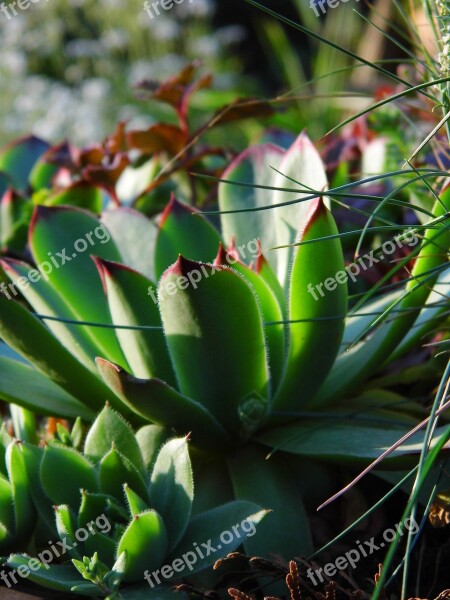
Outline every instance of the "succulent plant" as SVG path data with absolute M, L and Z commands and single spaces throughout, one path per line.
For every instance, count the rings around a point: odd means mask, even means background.
M 26 547 L 31 536 L 30 532 L 34 525 L 36 514 L 32 500 L 31 491 L 27 482 L 26 468 L 20 449 L 19 443 L 11 438 L 3 424 L 0 433 L 0 554 Z
M 14 440 L 8 443 L 6 455 L 13 504 L 2 498 L 1 510 L 15 512 L 15 552 L 6 561 L 10 568 L 40 585 L 63 592 L 71 592 L 90 597 L 106 597 L 110 599 L 152 597 L 169 596 L 170 582 L 202 570 L 240 545 L 245 538 L 256 533 L 256 526 L 267 512 L 251 502 L 233 501 L 192 516 L 194 485 L 187 438 L 174 438 L 169 430 L 155 425 L 146 425 L 135 434 L 130 426 L 110 407 L 106 406 L 95 420 L 87 434 L 82 451 L 73 447 L 73 439 L 79 439 L 78 433 L 59 427 L 59 439 L 51 440 L 40 446 Z M 26 554 L 17 554 L 25 531 L 31 550 Z M 14 514 L 1 518 L 5 523 L 14 519 Z M 3 553 L 8 544 L 6 538 L 1 545 Z M 9 583 L 15 579 L 9 574 Z
M 304 133 L 287 152 L 271 144 L 246 150 L 229 168 L 219 190 L 223 238 L 205 216 L 172 198 L 157 227 L 142 215 L 125 209 L 104 212 L 100 220 L 80 208 L 36 206 L 30 228 L 29 249 L 42 277 L 30 284 L 30 265 L 16 260 L 3 260 L 3 295 L 0 299 L 0 335 L 5 343 L 0 361 L 0 397 L 40 414 L 92 420 L 106 401 L 136 427 L 149 423 L 175 429 L 181 436 L 190 433 L 195 452 L 196 494 L 194 510 L 207 510 L 219 502 L 244 499 L 273 510 L 260 526 L 261 536 L 243 542 L 248 554 L 278 553 L 290 557 L 311 551 L 311 538 L 302 499 L 323 497 L 330 482 L 320 462 L 360 464 L 376 457 L 415 423 L 415 418 L 395 407 L 386 407 L 383 393 L 373 389 L 362 395 L 361 384 L 390 359 L 401 355 L 444 317 L 441 291 L 449 277 L 446 265 L 450 240 L 446 221 L 450 195 L 443 190 L 417 247 L 393 268 L 396 273 L 415 259 L 408 282 L 372 299 L 380 284 L 365 296 L 363 312 L 348 311 L 347 280 L 336 284 L 336 274 L 346 272 L 340 238 L 326 198 L 321 198 L 328 183 L 320 157 Z M 393 464 L 421 449 L 420 435 L 392 455 Z M 308 288 L 331 280 L 337 285 L 326 285 L 327 293 L 312 295 Z M 19 303 L 6 281 L 21 290 Z M 409 403 L 413 415 L 422 413 L 419 405 Z

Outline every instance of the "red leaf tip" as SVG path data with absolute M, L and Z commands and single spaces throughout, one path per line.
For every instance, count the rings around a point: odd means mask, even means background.
M 234 238 L 226 250 L 221 241 L 220 243 L 218 253 L 214 261 L 214 266 L 232 266 L 238 262 L 243 264 L 240 258 L 239 253 L 234 244 Z
M 312 200 L 308 212 L 300 230 L 299 239 L 301 241 L 307 233 L 312 225 L 322 216 L 327 214 L 328 210 L 323 200 L 323 196 L 321 196 Z
M 179 275 L 183 276 L 192 271 L 199 268 L 198 267 L 202 264 L 195 261 L 190 260 L 186 258 L 179 254 L 177 261 L 168 268 L 163 275 L 163 277 L 173 274 L 178 276 Z
M 192 207 L 188 205 L 183 203 L 177 199 L 174 193 L 172 191 L 170 199 L 163 212 L 161 218 L 160 223 L 160 227 L 163 227 L 165 222 L 169 216 L 173 215 L 176 217 L 187 213 L 194 213 L 195 211 Z
M 106 295 L 107 291 L 106 282 L 108 276 L 111 280 L 115 274 L 121 271 L 127 271 L 133 273 L 137 273 L 136 271 L 129 267 L 120 263 L 103 259 L 99 257 L 91 255 L 91 257 L 95 264 L 98 270 L 102 283 Z
M 216 270 L 220 270 L 223 265 L 213 265 L 188 259 L 180 254 L 176 262 L 171 265 L 164 273 L 161 279 L 163 280 L 170 275 L 173 275 L 185 277 L 189 275 L 191 272 L 198 271 L 205 273 L 205 269 L 209 269 L 213 268 Z
M 222 265 L 226 263 L 227 253 L 227 252 L 222 243 L 221 241 L 219 244 L 219 248 L 218 253 L 214 261 L 214 265 Z

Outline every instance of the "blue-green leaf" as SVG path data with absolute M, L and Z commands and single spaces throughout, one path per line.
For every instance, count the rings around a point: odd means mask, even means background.
M 154 283 L 139 273 L 119 264 L 99 259 L 94 259 L 103 282 L 113 323 L 118 325 L 155 327 L 152 329 L 118 329 L 116 334 L 122 349 L 134 376 L 142 378 L 158 377 L 170 384 L 175 384 L 175 379 L 162 328 L 161 319 L 157 303 L 157 291 Z
M 113 240 L 121 255 L 123 264 L 141 273 L 150 279 L 155 279 L 153 259 L 154 251 L 158 229 L 156 224 L 141 213 L 129 208 L 115 207 L 114 209 L 106 211 L 101 215 L 101 221 L 106 227 L 111 234 Z
M 312 240 L 335 235 L 337 230 L 333 217 L 320 198 L 312 201 L 299 241 L 306 244 L 299 246 L 294 256 L 289 289 L 289 346 L 283 379 L 274 399 L 274 411 L 278 412 L 298 410 L 311 400 L 332 368 L 340 347 L 347 310 L 347 274 L 344 270 L 344 258 L 339 238 L 326 239 L 317 244 L 307 243 Z M 337 274 L 342 274 L 342 279 L 338 280 Z
M 145 570 L 151 571 L 160 567 L 163 563 L 167 550 L 167 535 L 166 528 L 162 519 L 158 513 L 152 509 L 136 516 L 124 532 L 119 542 L 117 549 L 117 557 L 126 552 L 126 568 L 124 580 L 128 582 L 135 582 L 142 581 Z
M 151 477 L 150 491 L 151 503 L 165 521 L 168 537 L 168 550 L 172 549 L 181 539 L 187 527 L 191 512 L 194 493 L 193 476 L 186 437 L 167 442 L 160 451 L 156 460 Z
M 80 506 L 82 498 L 81 493 L 82 488 L 92 492 L 98 491 L 98 486 L 97 477 L 93 465 L 83 456 L 73 449 L 54 443 L 45 448 L 44 455 L 41 462 L 40 475 L 43 489 L 55 505 L 66 504 L 77 511 Z M 65 472 L 70 473 L 70 477 L 66 478 L 64 485 L 61 485 L 61 473 Z
M 35 369 L 18 361 L 0 357 L 0 397 L 5 401 L 13 403 L 42 415 L 70 418 L 75 418 L 79 416 L 88 421 L 93 420 L 95 416 L 94 412 L 85 406 Z
M 218 190 L 219 206 L 222 211 L 256 208 L 269 206 L 273 203 L 274 191 L 251 186 L 252 184 L 263 186 L 273 186 L 277 172 L 272 168 L 278 168 L 284 156 L 284 150 L 273 144 L 264 144 L 257 146 L 253 146 L 241 153 L 224 172 L 222 176 L 223 181 L 240 182 L 250 185 L 243 186 L 220 182 Z M 228 244 L 234 237 L 236 246 L 245 245 L 251 240 L 260 239 L 264 250 L 277 245 L 276 230 L 274 223 L 277 211 L 271 210 L 253 212 L 221 214 L 221 221 L 224 239 Z M 277 252 L 270 252 L 270 261 L 272 266 L 276 266 Z M 285 182 L 283 187 L 293 187 Z
M 7 559 L 7 564 L 10 568 L 17 569 L 22 566 L 28 567 L 30 571 L 28 578 L 31 581 L 46 588 L 63 592 L 69 594 L 73 587 L 85 583 L 74 567 L 66 565 L 46 565 L 37 559 L 34 559 L 26 555 L 13 554 Z M 92 584 L 91 588 L 86 590 L 83 595 L 93 598 L 98 591 L 98 587 Z M 32 560 L 33 569 L 29 568 Z
M 166 560 L 166 565 L 170 565 L 176 559 L 183 559 L 178 571 L 173 572 L 172 578 L 178 579 L 202 570 L 213 565 L 215 561 L 226 556 L 244 542 L 248 536 L 253 536 L 259 524 L 268 512 L 252 502 L 240 501 L 233 501 L 195 516 L 191 521 L 181 541 Z
M 156 424 L 174 428 L 181 434 L 192 432 L 192 442 L 199 446 L 206 445 L 215 449 L 229 447 L 231 443 L 230 438 L 222 427 L 209 411 L 201 404 L 181 394 L 159 379 L 144 380 L 135 378 L 116 365 L 102 359 L 98 359 L 97 364 L 104 381 L 109 385 L 128 407 L 132 409 L 139 415 Z
M 125 421 L 123 417 L 107 405 L 98 416 L 88 432 L 85 443 L 84 450 L 85 455 L 95 462 L 99 462 L 110 450 L 113 444 L 114 444 L 118 451 L 128 458 L 142 475 L 145 476 L 145 469 L 141 453 L 133 431 L 129 424 Z
M 232 435 L 245 439 L 265 418 L 270 400 L 268 363 L 260 310 L 254 292 L 241 276 L 232 269 L 193 262 L 182 257 L 167 270 L 160 282 L 159 289 L 160 308 L 168 345 L 181 391 L 184 395 L 194 398 L 209 410 Z
M 49 283 L 64 300 L 79 320 L 104 324 L 112 324 L 99 276 L 91 257 L 93 255 L 109 260 L 120 262 L 121 257 L 108 231 L 91 213 L 78 208 L 37 206 L 30 227 L 30 246 L 35 260 L 43 276 L 48 278 Z M 98 348 L 102 355 L 127 367 L 126 361 L 119 346 L 114 330 L 110 328 L 84 326 L 84 330 Z
M 272 553 L 278 554 L 288 559 L 300 555 L 309 555 L 312 551 L 312 542 L 307 515 L 298 490 L 291 479 L 281 456 L 275 455 L 267 460 L 267 452 L 262 448 L 254 445 L 246 447 L 233 457 L 228 460 L 229 470 L 236 498 L 240 500 L 248 500 L 263 506 L 271 511 L 259 526 L 257 535 L 248 537 L 244 543 L 244 547 L 249 555 L 268 555 Z
M 297 188 L 308 193 L 302 193 L 274 191 L 272 203 L 277 204 L 294 200 L 300 200 L 293 204 L 279 208 L 268 212 L 274 214 L 277 244 L 278 246 L 294 243 L 299 229 L 305 221 L 314 200 L 303 201 L 303 198 L 309 196 L 309 190 L 316 190 L 319 194 L 327 189 L 328 184 L 324 166 L 319 154 L 304 131 L 287 151 L 279 167 L 279 172 L 274 180 L 274 187 L 281 188 Z M 293 248 L 285 248 L 277 251 L 277 272 L 279 280 L 286 289 L 289 284 L 289 272 L 294 252 Z M 288 178 L 295 180 L 297 184 Z

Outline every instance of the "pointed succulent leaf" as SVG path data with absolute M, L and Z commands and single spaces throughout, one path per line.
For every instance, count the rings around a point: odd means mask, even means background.
M 237 260 L 220 245 L 219 252 L 214 264 L 224 266 L 229 266 L 242 275 L 252 288 L 257 298 L 259 307 L 261 311 L 264 323 L 275 323 L 283 320 L 283 315 L 275 294 L 263 279 L 246 265 Z M 282 373 L 285 347 L 284 330 L 284 325 L 280 324 L 276 325 L 272 325 L 266 326 L 264 331 L 267 345 L 272 388 L 276 389 Z
M 176 546 L 184 534 L 190 518 L 194 494 L 193 477 L 186 437 L 168 441 L 159 452 L 151 477 L 150 492 L 151 503 L 164 520 L 167 529 L 169 550 Z
M 151 472 L 157 457 L 159 450 L 167 440 L 173 437 L 173 432 L 171 429 L 157 425 L 146 425 L 138 430 L 136 434 L 136 439 L 139 445 L 144 462 L 146 470 Z
M 84 429 L 83 422 L 81 417 L 77 417 L 72 427 L 70 434 L 72 445 L 75 449 L 80 449 L 84 438 Z
M 167 534 L 164 522 L 159 514 L 155 510 L 150 510 L 136 516 L 127 527 L 119 542 L 117 550 L 117 556 L 120 556 L 124 551 L 126 554 L 127 562 L 124 581 L 129 582 L 137 582 L 142 581 L 143 575 L 146 570 L 151 572 L 162 565 L 167 552 Z
M 95 493 L 91 493 L 83 489 L 81 491 L 81 503 L 77 518 L 77 528 L 84 528 L 89 523 L 104 513 L 107 507 L 107 500 L 108 496 L 105 494 Z
M 41 415 L 68 418 L 74 418 L 78 415 L 89 421 L 94 418 L 95 413 L 68 394 L 62 389 L 35 369 L 20 362 L 0 357 L 0 397 L 4 400 L 16 404 Z
M 0 152 L 0 171 L 4 172 L 11 178 L 14 188 L 20 190 L 26 190 L 28 186 L 28 179 L 31 171 L 34 165 L 41 155 L 50 147 L 48 143 L 34 136 L 30 136 L 14 141 L 2 150 Z
M 68 544 L 67 551 L 70 557 L 75 558 L 80 558 L 80 555 L 76 548 L 79 543 L 76 537 L 75 533 L 77 530 L 77 520 L 75 515 L 68 505 L 60 505 L 55 507 L 55 514 L 56 526 L 60 540 L 64 543 L 66 541 Z
M 108 588 L 110 591 L 114 591 L 118 589 L 122 581 L 126 571 L 126 552 L 122 552 L 114 563 L 112 568 L 110 572 L 104 577 L 103 582 Z
M 55 538 L 56 536 L 54 512 L 48 498 L 43 489 L 40 476 L 40 470 L 44 449 L 28 443 L 23 443 L 21 447 L 27 474 L 32 499 L 39 516 L 50 531 L 55 531 Z
M 41 271 L 48 279 L 50 284 L 66 302 L 79 320 L 104 324 L 111 324 L 111 320 L 106 302 L 103 298 L 102 286 L 95 266 L 90 255 L 120 262 L 121 258 L 108 231 L 93 215 L 81 209 L 65 207 L 54 207 L 36 206 L 30 227 L 30 246 L 35 260 Z M 113 330 L 108 328 L 83 326 L 86 332 L 103 355 L 126 366 L 126 362 Z
M 39 370 L 48 376 L 51 380 L 91 409 L 102 409 L 105 399 L 109 399 L 112 405 L 121 408 L 121 413 L 127 416 L 128 410 L 122 404 L 98 378 L 77 361 L 41 322 L 16 302 L 0 295 L 0 335 L 6 343 L 22 356 L 28 360 Z
M 97 477 L 93 465 L 83 456 L 75 450 L 55 443 L 53 443 L 45 448 L 41 464 L 40 475 L 42 485 L 45 492 L 55 505 L 66 504 L 77 511 L 81 503 L 81 490 L 85 489 L 92 492 L 98 491 L 98 486 Z M 63 486 L 61 484 L 61 473 L 70 473 Z
M 255 268 L 258 274 L 267 284 L 275 295 L 278 301 L 281 310 L 284 316 L 286 313 L 286 299 L 284 291 L 279 281 L 275 272 L 268 261 L 262 253 L 257 258 Z M 271 252 L 275 253 L 278 251 L 274 250 Z
M 128 484 L 124 484 L 124 491 L 125 495 L 128 505 L 131 517 L 133 518 L 137 515 L 150 509 L 149 503 L 145 501 L 137 494 L 130 488 Z
M 142 275 L 122 265 L 100 259 L 95 259 L 97 267 L 102 278 L 112 320 L 115 325 L 142 326 L 154 327 L 154 329 L 137 330 L 133 329 L 117 329 L 117 337 L 134 376 L 142 378 L 158 377 L 170 384 L 175 384 L 175 379 L 162 328 L 161 319 L 157 303 L 157 291 L 154 283 Z
M 123 264 L 141 273 L 150 279 L 155 279 L 153 259 L 154 251 L 158 229 L 155 223 L 139 212 L 129 208 L 116 207 L 112 210 L 105 211 L 101 216 L 101 221 L 110 233 L 114 242 L 120 253 Z
M 69 430 L 60 423 L 58 421 L 56 424 L 56 431 L 55 438 L 66 446 L 71 446 L 71 439 Z
M 96 584 L 108 573 L 108 567 L 100 561 L 97 551 L 91 556 L 84 556 L 82 560 L 72 559 L 72 563 L 84 579 Z
M 15 527 L 15 520 L 13 500 L 12 491 L 12 487 L 7 478 L 0 474 L 0 522 L 8 531 L 13 532 Z M 0 539 L 0 551 L 4 551 L 2 547 L 2 542 Z
M 155 272 L 157 279 L 175 261 L 180 253 L 194 260 L 214 261 L 220 239 L 219 234 L 209 222 L 193 208 L 180 202 L 173 196 L 162 215 L 155 247 Z
M 394 300 L 395 317 L 381 323 L 371 336 L 356 344 L 347 351 L 339 355 L 332 370 L 317 394 L 314 402 L 321 403 L 332 399 L 336 400 L 352 390 L 390 359 L 392 354 L 411 329 L 432 292 L 435 283 L 438 277 L 438 267 L 446 262 L 450 244 L 450 233 L 447 223 L 443 221 L 437 226 L 426 230 L 408 282 L 405 288 L 403 300 Z M 450 209 L 450 187 L 440 195 L 440 201 L 436 201 L 433 210 L 434 218 L 444 217 Z M 430 329 L 436 326 L 432 318 L 429 322 Z M 434 271 L 436 275 L 429 275 Z M 422 334 L 426 333 L 424 328 Z
M 284 155 L 284 150 L 273 144 L 265 144 L 249 148 L 239 155 L 225 171 L 222 176 L 222 180 L 246 184 L 236 185 L 232 183 L 221 182 L 218 189 L 219 205 L 221 211 L 225 211 L 258 208 L 271 205 L 274 193 L 271 189 L 262 189 L 254 186 L 273 186 L 276 174 L 273 168 L 278 168 Z M 262 210 L 253 212 L 221 214 L 221 222 L 224 239 L 228 244 L 234 235 L 237 245 L 246 244 L 253 239 L 260 239 L 263 248 L 267 249 L 277 245 L 273 210 Z M 272 251 L 270 259 L 272 264 L 276 264 L 277 254 Z M 285 183 L 284 187 L 293 187 Z
M 43 563 L 38 559 L 34 559 L 38 562 L 33 563 L 36 567 L 28 574 L 28 579 L 38 585 L 54 590 L 60 591 L 69 594 L 73 587 L 84 583 L 84 581 L 75 568 L 71 566 L 53 564 L 49 565 Z M 11 568 L 18 569 L 21 565 L 27 568 L 31 557 L 26 555 L 12 554 L 5 563 Z M 98 592 L 97 586 L 93 585 L 90 589 L 83 594 L 91 598 Z
M 340 240 L 336 238 L 324 240 L 319 243 L 307 243 L 312 240 L 337 234 L 337 230 L 333 217 L 321 199 L 316 199 L 310 207 L 310 211 L 299 239 L 304 245 L 299 246 L 294 257 L 290 282 L 289 305 L 289 320 L 293 321 L 289 327 L 289 345 L 285 370 L 282 381 L 274 400 L 274 411 L 292 411 L 307 404 L 320 386 L 332 367 L 340 347 L 347 310 L 347 275 L 344 270 L 344 259 Z M 337 273 L 343 273 L 343 284 L 337 282 Z M 332 285 L 323 291 L 323 283 L 327 284 L 331 281 Z
M 11 259 L 3 259 L 0 263 L 5 273 L 14 285 L 16 290 L 20 291 L 36 313 L 48 316 L 76 320 L 76 314 L 70 310 L 65 301 L 41 278 L 38 271 L 24 262 Z M 86 367 L 91 370 L 95 370 L 94 360 L 99 351 L 86 334 L 83 327 L 78 327 L 54 320 L 47 320 L 46 324 L 55 337 Z
M 222 427 L 207 409 L 197 402 L 182 395 L 159 379 L 143 380 L 132 377 L 117 365 L 102 359 L 97 359 L 97 363 L 100 373 L 104 380 L 126 405 L 139 415 L 157 424 L 169 427 L 173 427 L 181 434 L 191 431 L 193 443 L 200 445 L 208 445 L 215 448 L 228 447 L 231 443 L 230 438 Z
M 252 429 L 265 419 L 269 401 L 269 375 L 261 315 L 254 292 L 240 275 L 231 269 L 193 262 L 181 257 L 165 273 L 160 282 L 159 290 L 160 308 L 168 345 L 181 391 L 184 395 L 194 398 L 208 409 L 231 434 L 244 439 L 251 433 Z M 171 295 L 170 290 L 174 287 L 176 292 Z
M 241 450 L 235 457 L 231 457 L 228 461 L 230 475 L 235 495 L 238 500 L 248 500 L 264 506 L 271 511 L 258 527 L 258 532 L 256 536 L 249 536 L 244 543 L 245 551 L 250 555 L 267 555 L 271 553 L 279 554 L 285 558 L 302 555 L 309 555 L 312 551 L 312 542 L 307 515 L 297 488 L 289 477 L 282 460 L 276 455 L 267 460 L 267 453 L 263 448 L 252 445 Z
M 299 425 L 295 424 L 269 430 L 257 436 L 258 441 L 272 448 L 304 456 L 314 457 L 337 463 L 356 464 L 364 464 L 377 458 L 407 433 L 409 429 L 391 426 L 390 429 L 357 425 L 353 422 L 345 423 L 339 423 L 327 421 L 315 421 L 313 429 L 308 423 Z M 419 455 L 423 447 L 423 432 L 418 432 L 382 462 L 382 468 L 386 460 L 386 466 L 401 465 L 403 458 L 410 456 Z M 440 428 L 435 431 L 434 442 L 443 434 L 445 428 Z
M 36 416 L 33 412 L 23 408 L 14 404 L 10 404 L 9 408 L 15 437 L 22 441 L 25 441 L 31 443 L 38 443 L 37 434 L 37 429 Z
M 327 189 L 328 184 L 324 166 L 319 154 L 304 131 L 287 151 L 279 167 L 280 172 L 275 178 L 273 187 L 282 188 L 297 188 L 308 193 L 273 191 L 273 204 L 279 204 L 297 199 L 296 203 L 278 208 L 271 212 L 275 213 L 275 224 L 277 245 L 294 244 L 299 226 L 307 217 L 315 200 L 302 200 L 310 195 L 308 190 L 312 189 L 320 193 Z M 286 290 L 289 283 L 289 271 L 294 253 L 294 248 L 277 249 L 277 276 Z M 288 178 L 294 179 L 296 183 Z
M 20 442 L 14 441 L 7 447 L 5 458 L 10 483 L 14 509 L 15 523 L 14 529 L 15 543 L 21 545 L 25 541 L 30 538 L 33 533 L 36 524 L 35 511 L 31 495 L 30 485 L 28 480 L 26 468 Z
M 110 495 L 122 502 L 124 498 L 123 484 L 127 483 L 140 495 L 145 499 L 148 499 L 146 484 L 141 474 L 127 457 L 120 453 L 113 444 L 109 452 L 104 456 L 100 462 L 99 475 L 100 486 L 103 493 Z
M 84 454 L 97 464 L 110 450 L 113 443 L 118 451 L 128 458 L 142 475 L 145 476 L 145 469 L 141 453 L 133 431 L 129 424 L 124 420 L 122 416 L 115 411 L 107 404 L 91 427 L 87 435 L 84 448 Z
M 166 560 L 166 564 L 170 564 L 174 559 L 179 558 L 190 551 L 190 565 L 185 564 L 185 569 L 176 574 L 177 579 L 202 570 L 211 566 L 218 560 L 234 550 L 246 540 L 247 536 L 256 533 L 256 527 L 267 514 L 268 510 L 263 510 L 257 505 L 251 502 L 241 501 L 233 501 L 200 514 L 192 519 L 181 541 Z M 194 543 L 198 544 L 202 551 L 204 543 L 207 548 L 202 554 L 203 558 L 195 553 L 192 548 Z

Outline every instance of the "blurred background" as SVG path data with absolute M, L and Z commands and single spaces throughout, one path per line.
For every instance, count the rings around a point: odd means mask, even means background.
M 163 79 L 174 74 L 190 60 L 197 59 L 215 76 L 213 89 L 200 92 L 194 100 L 194 108 L 210 110 L 237 97 L 255 96 L 268 98 L 294 90 L 300 98 L 286 105 L 289 113 L 283 124 L 298 131 L 308 124 L 312 135 L 321 135 L 327 126 L 335 122 L 335 111 L 357 108 L 364 100 L 365 90 L 373 90 L 373 73 L 361 68 L 352 73 L 342 70 L 354 64 L 348 57 L 313 41 L 304 34 L 283 24 L 242 0 L 187 0 L 152 20 L 143 10 L 143 0 L 38 0 L 9 20 L 4 12 L 0 12 L 0 146 L 12 139 L 31 132 L 55 143 L 67 137 L 77 144 L 86 144 L 99 140 L 112 131 L 117 120 L 126 120 L 134 126 L 146 126 L 158 118 L 158 107 L 136 99 L 133 85 L 144 79 Z M 399 57 L 398 49 L 385 44 L 381 35 L 354 12 L 354 8 L 366 14 L 370 12 L 360 1 L 348 0 L 320 18 L 316 17 L 308 0 L 263 0 L 265 5 L 372 60 Z M 375 0 L 371 16 L 382 28 L 387 28 L 391 10 L 391 0 Z M 351 89 L 356 97 L 330 101 L 328 95 Z M 325 98 L 311 103 L 306 97 L 312 93 Z M 331 71 L 340 71 L 333 76 L 317 80 L 318 76 Z M 316 78 L 314 85 L 305 85 L 310 78 Z

